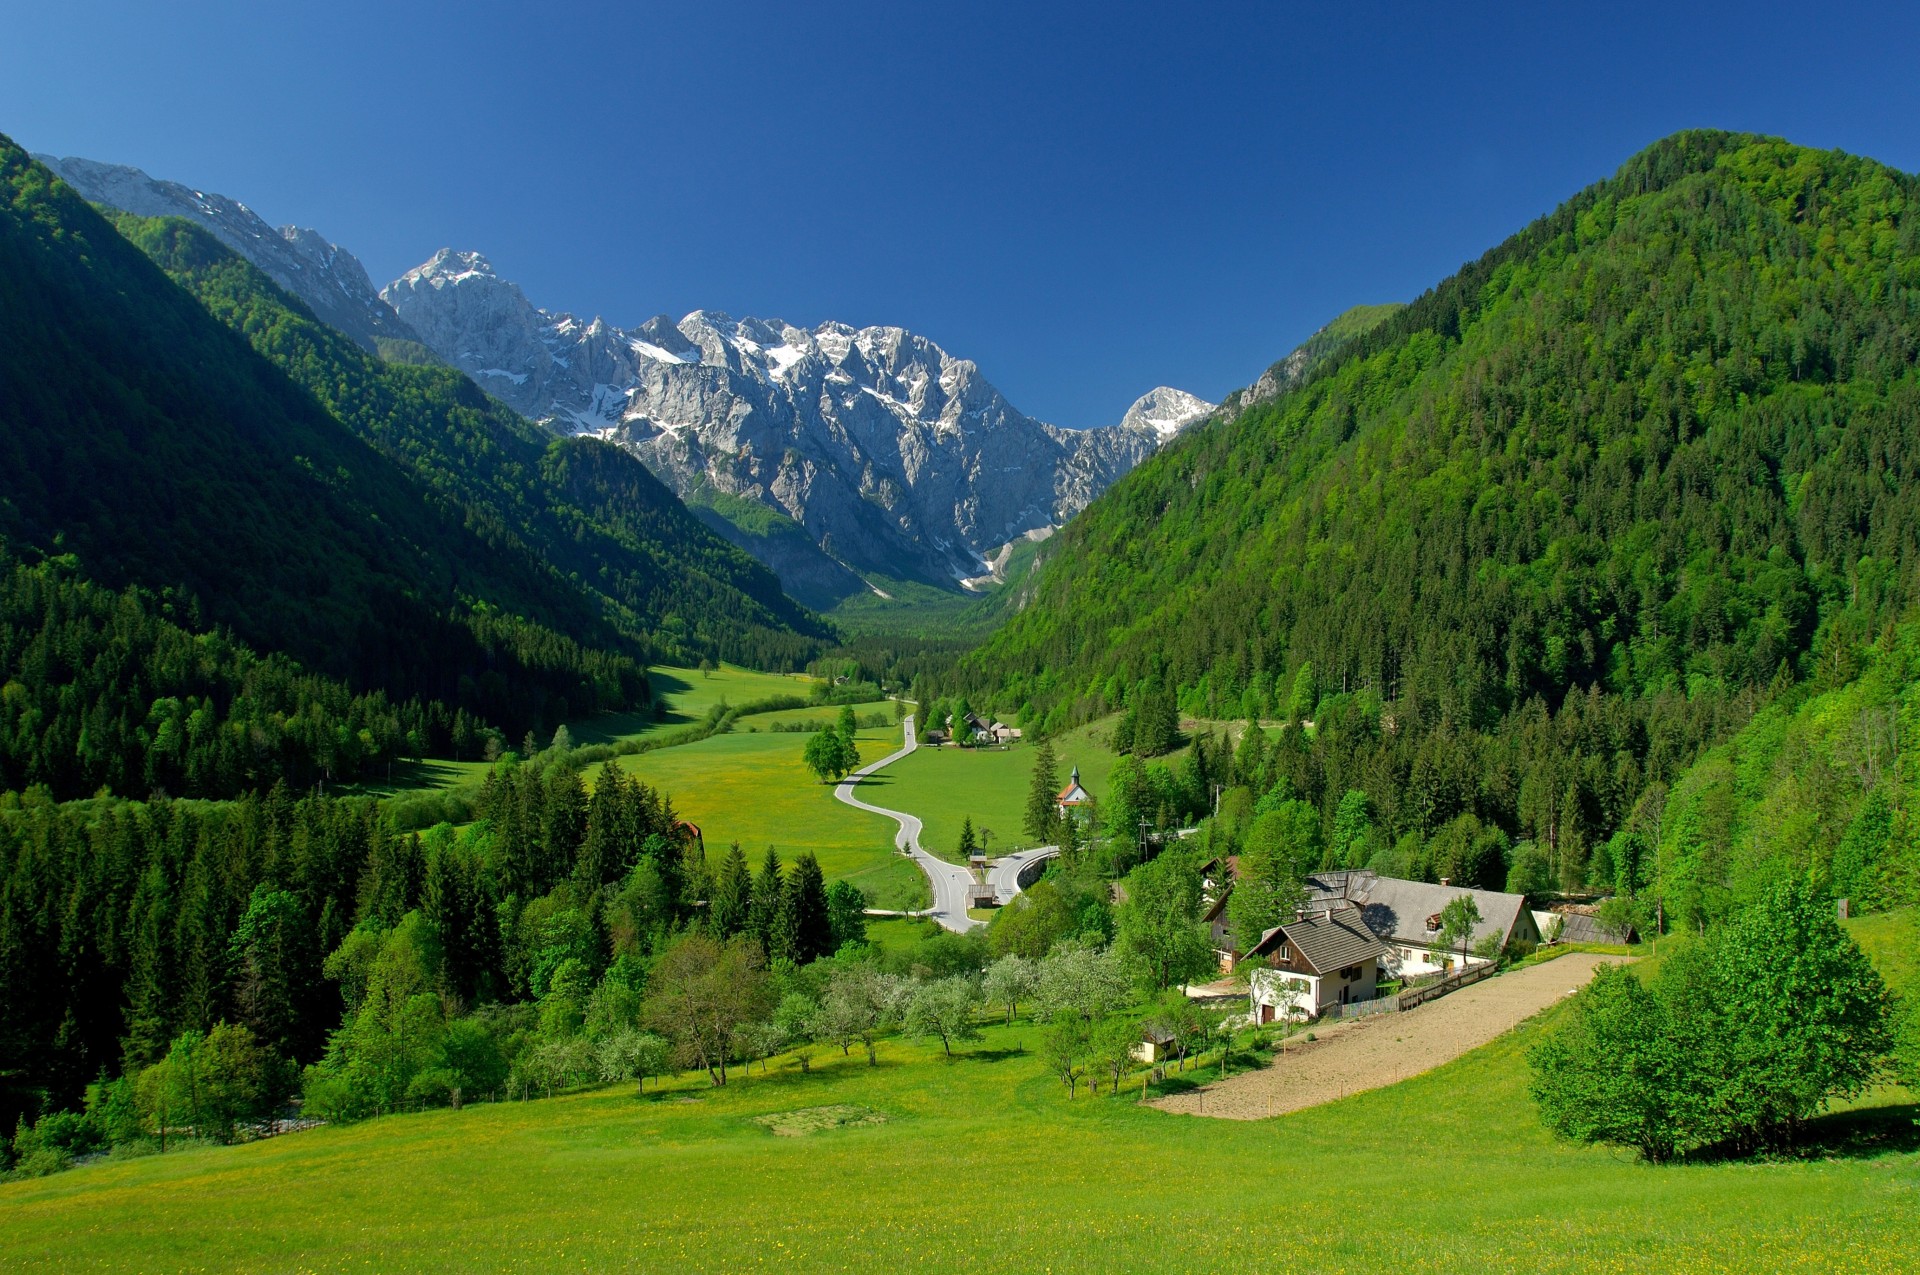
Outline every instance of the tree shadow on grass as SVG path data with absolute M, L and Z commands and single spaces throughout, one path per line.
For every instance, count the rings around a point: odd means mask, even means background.
M 985 1063 L 996 1063 L 1027 1055 L 1028 1051 L 1021 1046 L 1004 1048 L 957 1051 L 955 1057 L 956 1061 L 964 1060 Z
M 1155 1098 L 1191 1093 L 1209 1082 L 1191 1076 L 1170 1073 L 1162 1079 L 1151 1082 L 1150 1095 Z
M 1744 1161 L 1794 1161 L 1840 1159 L 1869 1159 L 1891 1154 L 1904 1154 L 1920 1151 L 1920 1103 L 1908 1102 L 1860 1108 L 1816 1117 L 1803 1126 L 1792 1146 L 1769 1148 L 1754 1153 L 1726 1147 L 1702 1149 L 1686 1156 L 1688 1163 L 1728 1163 Z

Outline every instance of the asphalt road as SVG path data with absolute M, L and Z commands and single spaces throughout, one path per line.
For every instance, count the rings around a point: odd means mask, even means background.
M 1047 846 L 1011 852 L 1002 856 L 991 864 L 988 871 L 988 880 L 995 888 L 999 901 L 1003 906 L 1022 890 L 1019 877 L 1022 870 L 1036 861 L 1056 857 L 1059 853 L 1058 847 Z
M 908 715 L 903 722 L 903 748 L 852 773 L 835 788 L 834 796 L 845 804 L 894 819 L 900 827 L 894 844 L 912 856 L 930 882 L 932 894 L 932 908 L 916 915 L 931 916 L 943 928 L 962 933 L 984 924 L 967 916 L 967 889 L 974 882 L 969 869 L 942 860 L 924 850 L 919 843 L 923 822 L 915 815 L 870 804 L 854 796 L 855 786 L 863 779 L 915 751 L 917 747 L 916 718 Z

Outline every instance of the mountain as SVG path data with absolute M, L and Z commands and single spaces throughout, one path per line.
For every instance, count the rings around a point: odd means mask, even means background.
M 0 138 L 0 495 L 0 543 L 15 556 L 57 555 L 106 587 L 151 589 L 177 608 L 190 629 L 219 625 L 259 652 L 282 652 L 351 689 L 439 703 L 517 734 L 578 714 L 646 702 L 642 661 L 660 652 L 767 654 L 793 660 L 817 650 L 820 625 L 782 596 L 769 573 L 707 531 L 630 456 L 592 440 L 553 441 L 487 399 L 452 369 L 384 365 L 324 324 L 193 223 L 122 217 L 129 233 L 197 290 L 192 296 L 64 183 Z
M 487 397 L 453 368 L 386 365 L 303 313 L 250 264 L 176 223 L 120 216 L 119 228 L 182 286 L 317 399 L 336 419 L 461 510 L 463 520 L 504 552 L 523 556 L 564 577 L 625 634 L 670 657 L 688 661 L 710 654 L 775 668 L 805 657 L 826 629 L 783 593 L 772 573 L 707 530 L 644 466 L 614 446 L 584 436 L 562 440 Z
M 242 202 L 151 177 L 139 169 L 78 158 L 34 157 L 90 201 L 142 217 L 180 217 L 204 227 L 229 248 L 257 266 L 282 289 L 299 298 L 318 318 L 350 336 L 366 350 L 378 352 L 383 343 L 403 342 L 418 346 L 418 337 L 377 294 L 362 264 L 349 252 L 310 229 L 291 226 L 274 229 Z
M 1914 601 L 1920 553 L 1920 181 L 1867 160 L 1749 136 L 1688 132 L 1654 146 L 1320 363 L 1295 386 L 1181 438 L 1113 486 L 1051 541 L 1028 606 L 962 664 L 960 689 L 1050 729 L 1170 693 L 1189 715 L 1315 722 L 1274 742 L 1288 797 L 1314 804 L 1330 828 L 1347 797 L 1378 820 L 1390 866 L 1405 871 L 1444 833 L 1450 845 L 1478 845 L 1482 833 L 1542 847 L 1563 884 L 1580 884 L 1603 844 L 1646 812 L 1689 760 L 1775 695 L 1847 676 L 1855 652 Z
M 1039 422 L 1013 408 L 971 363 L 904 329 L 828 323 L 812 328 L 698 310 L 675 323 L 663 315 L 631 330 L 539 309 L 477 253 L 444 251 L 384 289 L 381 296 L 441 355 L 516 410 L 563 432 L 605 437 L 630 450 L 711 521 L 776 568 L 795 595 L 819 607 L 900 580 L 944 587 L 985 572 L 988 556 L 1029 532 L 1065 522 L 1111 482 L 1212 408 L 1198 398 L 1165 388 L 1148 393 L 1117 426 L 1077 431 Z
M 1402 309 L 1402 302 L 1353 306 L 1318 330 L 1281 360 L 1271 365 L 1253 385 L 1232 394 L 1219 406 L 1223 414 L 1233 415 L 1271 399 L 1301 384 L 1313 370 Z

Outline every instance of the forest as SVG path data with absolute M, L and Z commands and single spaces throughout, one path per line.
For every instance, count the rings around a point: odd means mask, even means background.
M 1856 683 L 1915 603 L 1920 397 L 1920 227 L 1914 178 L 1863 159 L 1748 136 L 1687 132 L 1660 143 L 1335 353 L 1293 390 L 1183 439 L 1130 474 L 1050 544 L 1031 603 L 962 664 L 951 686 L 1045 731 L 1171 695 L 1190 718 L 1265 721 L 1289 775 L 1287 800 L 1307 802 L 1330 839 L 1344 804 L 1365 801 L 1387 865 L 1433 873 L 1433 842 L 1485 838 L 1506 847 L 1488 880 L 1537 855 L 1560 885 L 1614 884 L 1629 842 L 1705 867 L 1681 909 L 1701 921 L 1723 913 L 1739 886 L 1732 824 L 1719 813 L 1710 854 L 1660 810 L 1700 787 L 1693 766 L 1756 721 L 1779 721 L 1808 700 Z

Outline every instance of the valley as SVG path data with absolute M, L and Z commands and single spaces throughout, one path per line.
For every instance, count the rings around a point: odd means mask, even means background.
M 606 56 L 600 85 L 534 131 L 476 109 L 478 78 L 425 103 L 389 65 L 377 126 L 209 169 L 350 228 L 356 251 L 222 193 L 0 139 L 0 1266 L 9 1271 L 688 1270 L 1920 1271 L 1911 1236 L 1920 1154 L 1920 176 L 1882 160 L 1746 131 L 1688 128 L 1604 154 L 1555 106 L 1554 164 L 1474 158 L 1496 131 L 1478 102 L 1458 172 L 1418 166 L 1345 98 L 1190 116 L 1177 157 L 1129 109 L 1283 92 L 1277 52 L 1245 65 L 1237 31 L 1185 62 L 1172 32 L 1108 23 L 1076 95 L 997 50 L 942 78 L 960 23 L 923 35 L 912 63 L 878 57 L 913 15 L 844 42 L 894 78 L 828 110 L 775 73 L 802 50 L 854 83 L 838 44 L 688 40 L 709 14 L 601 15 L 569 38 Z M 561 66 L 524 26 L 524 67 L 465 32 L 399 42 L 431 81 L 451 40 L 504 104 Z M 1438 100 L 1372 86 L 1401 132 L 1437 128 Z M 568 295 L 634 308 L 635 323 L 561 308 Z M 365 192 L 327 188 L 356 149 Z M 373 199 L 376 154 L 410 155 Z M 1396 73 L 1434 86 L 1424 45 Z M 967 140 L 1001 112 L 985 161 Z

